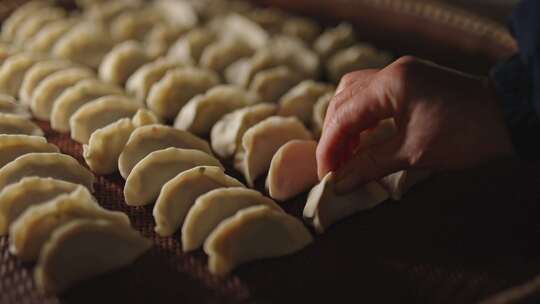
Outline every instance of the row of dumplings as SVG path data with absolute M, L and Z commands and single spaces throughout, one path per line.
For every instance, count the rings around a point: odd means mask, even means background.
M 46 294 L 59 293 L 80 281 L 130 264 L 152 246 L 151 242 L 143 237 L 133 228 L 127 215 L 121 212 L 110 211 L 101 207 L 86 187 L 69 181 L 47 177 L 32 176 L 24 178 L 3 188 L 0 194 L 0 233 L 4 235 L 9 233 L 9 251 L 25 262 L 38 262 L 33 273 L 37 287 Z

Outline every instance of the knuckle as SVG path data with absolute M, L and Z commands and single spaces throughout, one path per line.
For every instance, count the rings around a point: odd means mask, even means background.
M 407 80 L 414 74 L 418 67 L 420 63 L 419 59 L 413 56 L 403 56 L 398 59 L 390 65 L 390 70 L 394 77 L 397 77 L 403 80 Z

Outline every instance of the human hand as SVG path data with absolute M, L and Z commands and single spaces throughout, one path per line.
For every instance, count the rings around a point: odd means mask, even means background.
M 466 168 L 513 153 L 513 147 L 492 91 L 486 79 L 480 79 L 408 56 L 400 58 L 382 70 L 362 70 L 347 74 L 342 79 L 327 111 L 322 135 L 317 148 L 318 175 L 321 179 L 328 171 L 336 171 L 341 190 L 345 190 L 401 170 L 412 168 L 436 171 Z M 368 133 L 374 133 L 381 121 L 389 122 L 392 118 L 395 123 L 395 131 L 374 143 Z

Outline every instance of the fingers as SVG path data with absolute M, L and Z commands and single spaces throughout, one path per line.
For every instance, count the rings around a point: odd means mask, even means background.
M 336 191 L 340 193 L 345 193 L 350 191 L 358 186 L 374 180 L 378 180 L 385 176 L 407 168 L 407 163 L 400 153 L 400 149 L 402 138 L 398 135 L 379 145 L 373 146 L 361 152 L 356 154 L 343 166 L 336 172 Z
M 335 171 L 352 156 L 355 147 L 358 143 L 358 134 L 365 130 L 375 126 L 382 120 L 393 116 L 395 110 L 391 101 L 369 90 L 353 95 L 351 92 L 353 88 L 347 88 L 339 95 L 345 98 L 351 98 L 349 102 L 344 103 L 329 116 L 325 122 L 325 127 L 319 143 L 317 147 L 317 155 L 318 173 L 319 177 L 323 177 L 328 171 Z

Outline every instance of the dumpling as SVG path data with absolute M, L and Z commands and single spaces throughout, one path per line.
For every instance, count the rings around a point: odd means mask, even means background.
M 153 214 L 156 224 L 155 230 L 157 234 L 163 237 L 172 235 L 182 224 L 186 215 L 199 196 L 211 190 L 224 187 L 245 187 L 242 183 L 235 179 L 225 174 L 222 168 L 213 166 L 198 166 L 180 173 L 170 180 L 162 187 L 153 210 Z
M 204 49 L 211 43 L 215 40 L 216 36 L 214 32 L 204 28 L 196 28 L 193 29 L 183 36 L 180 37 L 170 48 L 168 52 L 167 57 L 187 64 L 199 62 L 201 56 Z
M 316 39 L 313 45 L 314 49 L 324 61 L 337 52 L 338 50 L 346 48 L 352 46 L 356 41 L 356 36 L 354 31 L 351 25 L 346 23 L 342 23 L 337 26 L 326 30 Z
M 160 124 L 161 120 L 156 114 L 149 110 L 148 109 L 140 108 L 135 114 L 132 119 L 132 122 L 135 127 L 139 127 L 147 125 L 156 124 Z
M 268 49 L 274 57 L 275 56 L 280 63 L 285 65 L 306 78 L 316 78 L 319 76 L 320 68 L 320 60 L 316 53 L 310 49 L 307 45 L 300 40 L 296 38 L 288 36 L 278 36 L 273 39 Z
M 291 140 L 279 148 L 272 158 L 266 181 L 266 187 L 269 193 L 270 197 L 279 201 L 285 201 L 310 189 L 318 182 L 316 155 L 317 142 L 313 140 Z
M 130 221 L 126 214 L 116 211 L 109 211 L 101 207 L 88 191 L 85 187 L 78 186 L 77 189 L 67 194 L 60 195 L 44 203 L 30 207 L 14 222 L 9 231 L 10 239 L 10 252 L 24 261 L 33 261 L 37 259 L 45 242 L 47 241 L 54 230 L 66 223 L 75 219 L 85 218 L 90 219 L 103 219 L 122 223 L 123 225 L 130 226 Z
M 245 12 L 239 11 L 242 13 L 253 22 L 254 22 L 267 31 L 273 34 L 279 33 L 281 30 L 289 15 L 282 10 L 270 7 L 263 7 L 265 8 L 257 7 L 246 8 Z
M 93 132 L 91 135 L 87 145 L 83 145 L 83 156 L 89 168 L 97 174 L 109 174 L 118 170 L 118 159 L 129 138 L 129 137 L 135 128 L 130 119 L 128 118 L 124 118 L 110 124 Z
M 184 64 L 176 60 L 164 58 L 160 58 L 156 60 L 143 65 L 132 74 L 128 79 L 126 83 L 126 91 L 142 102 L 146 100 L 150 88 L 166 74 L 168 70 L 184 66 Z
M 181 172 L 197 166 L 216 166 L 223 168 L 220 162 L 215 158 L 209 154 L 199 150 L 175 148 L 168 148 L 161 150 L 155 151 L 149 154 L 139 162 L 135 166 L 126 180 L 124 191 L 125 200 L 128 205 L 138 206 L 148 204 L 158 197 L 160 191 L 164 184 Z
M 240 59 L 229 65 L 225 70 L 225 78 L 228 83 L 237 85 L 248 88 L 254 76 L 259 72 L 263 70 L 279 66 L 281 63 L 271 51 L 265 48 L 264 48 L 257 51 L 252 57 Z
M 10 57 L 20 52 L 20 49 L 17 47 L 0 42 L 0 64 L 2 64 Z
M 0 134 L 15 134 L 28 135 L 43 136 L 44 134 L 40 127 L 31 121 L 27 118 L 18 115 L 12 114 L 8 114 L 0 113 Z
M 154 9 L 147 7 L 145 7 L 140 9 L 127 11 L 122 13 L 111 22 L 110 29 L 111 35 L 114 41 L 120 42 L 128 40 L 134 40 L 143 41 L 145 37 L 153 25 L 161 21 L 160 15 Z
M 94 76 L 93 72 L 86 68 L 75 67 L 58 71 L 48 76 L 39 83 L 33 92 L 30 107 L 34 116 L 39 119 L 46 120 L 50 120 L 51 113 L 55 102 L 64 90 L 82 80 L 90 78 Z
M 395 200 L 400 200 L 405 193 L 411 188 L 417 184 L 430 177 L 432 174 L 431 172 L 424 170 L 404 170 L 389 175 L 378 181 L 389 193 L 391 198 Z
M 315 40 L 319 34 L 321 30 L 320 26 L 315 22 L 308 18 L 298 17 L 288 18 L 283 24 L 282 29 L 283 34 L 298 38 L 302 40 L 307 43 L 311 44 Z
M 190 30 L 185 28 L 180 27 L 180 28 L 169 25 L 168 24 L 158 23 L 153 26 L 148 33 L 145 38 L 143 44 L 146 45 L 146 50 L 150 57 L 155 58 L 166 55 L 169 49 L 176 40 Z
M 189 67 L 169 70 L 162 79 L 154 84 L 151 89 L 146 100 L 148 108 L 161 117 L 168 119 L 174 119 L 184 105 L 195 95 L 203 93 L 209 89 L 219 84 L 219 76 L 213 71 L 204 69 Z
M 224 220 L 213 230 L 204 243 L 204 250 L 208 257 L 208 268 L 211 273 L 217 275 L 226 275 L 240 264 L 263 258 L 278 257 L 295 253 L 307 246 L 313 241 L 313 237 L 300 220 L 284 212 L 263 205 L 250 207 L 239 211 L 233 216 Z
M 232 39 L 222 39 L 214 42 L 207 46 L 203 51 L 200 60 L 200 66 L 206 68 L 214 70 L 219 73 L 223 73 L 226 67 L 241 58 L 252 56 L 255 50 L 247 43 L 243 40 L 231 38 Z
M 25 21 L 37 12 L 45 8 L 50 7 L 51 1 L 39 1 L 29 1 L 21 5 L 12 12 L 4 21 L 2 25 L 2 40 L 9 42 L 13 40 L 16 32 Z
M 312 115 L 313 109 L 319 97 L 334 90 L 333 86 L 311 80 L 304 80 L 290 90 L 280 98 L 279 105 L 278 115 L 285 116 L 294 116 L 301 120 L 306 126 L 310 126 L 312 123 Z
M 207 153 L 211 155 L 212 153 L 208 143 L 204 140 L 188 132 L 172 128 L 172 127 L 161 125 L 148 125 L 136 129 L 131 135 L 119 158 L 119 170 L 123 178 L 126 179 L 136 164 L 145 157 L 152 152 L 170 147 L 186 149 L 196 149 Z
M 26 118 L 30 118 L 31 115 L 25 107 L 19 103 L 17 101 L 14 97 L 4 94 L 0 94 L 0 114 L 10 114 L 20 116 Z
M 258 49 L 264 47 L 269 41 L 269 35 L 261 26 L 245 17 L 235 13 L 232 13 L 225 18 L 223 22 L 222 33 L 222 37 L 225 39 L 238 39 L 242 40 L 248 44 L 254 49 Z
M 140 67 L 151 60 L 151 59 L 141 45 L 135 41 L 126 41 L 116 45 L 104 58 L 99 67 L 99 77 L 105 81 L 123 86 L 129 77 Z
M 101 23 L 109 27 L 113 21 L 120 15 L 125 12 L 134 10 L 141 9 L 143 5 L 143 1 L 135 0 L 122 0 L 120 1 L 104 1 L 104 3 L 95 4 L 85 8 L 84 13 L 84 17 L 88 18 L 89 20 L 94 22 Z
M 312 130 L 316 138 L 320 138 L 322 131 L 327 110 L 331 100 L 335 96 L 334 92 L 329 92 L 319 97 L 313 108 L 312 117 Z
M 58 179 L 82 185 L 91 190 L 93 189 L 94 175 L 81 165 L 73 157 L 59 153 L 29 153 L 21 156 L 11 162 L 0 168 L 0 191 L 4 189 L 6 186 L 19 181 L 23 178 L 28 176 L 49 177 Z
M 37 14 L 37 12 L 20 24 L 16 31 L 14 36 L 13 43 L 19 45 L 23 45 L 33 37 L 41 28 L 47 24 L 60 19 L 64 18 L 66 14 L 65 10 L 55 7 L 49 7 L 41 9 Z
M 62 194 L 70 193 L 76 189 L 78 185 L 68 182 L 51 178 L 31 177 L 26 177 L 17 183 L 12 184 L 6 187 L 0 193 L 0 235 L 6 235 L 11 224 L 26 210 L 32 206 L 41 204 Z
M 25 74 L 39 58 L 35 56 L 28 53 L 20 53 L 9 57 L 6 59 L 0 68 L 0 93 L 6 94 L 15 97 L 17 97 Z
M 158 0 L 153 3 L 155 8 L 164 18 L 168 23 L 175 27 L 185 28 L 189 28 L 195 26 L 198 22 L 198 18 L 197 14 L 191 5 L 187 2 L 178 1 L 172 0 Z
M 232 157 L 241 146 L 242 137 L 247 129 L 265 119 L 275 114 L 277 107 L 273 104 L 261 103 L 254 105 L 239 109 L 225 115 L 212 127 L 211 134 L 211 143 L 213 151 L 219 156 L 225 159 Z
M 71 138 L 80 143 L 87 143 L 91 135 L 94 131 L 122 118 L 132 118 L 141 106 L 135 100 L 122 96 L 108 95 L 110 96 L 104 96 L 84 105 L 77 110 L 69 120 L 71 133 Z
M 74 17 L 72 18 L 65 18 L 56 20 L 46 24 L 26 43 L 26 48 L 32 52 L 41 53 L 50 53 L 55 43 L 66 33 L 74 27 L 77 23 L 81 21 L 80 18 Z
M 25 154 L 35 152 L 59 152 L 59 149 L 55 145 L 47 143 L 47 140 L 43 137 L 39 136 L 19 135 L 8 135 L 0 134 L 0 168 L 12 161 L 18 157 Z
M 88 22 L 81 22 L 60 38 L 55 44 L 51 53 L 56 57 L 66 59 L 94 68 L 98 68 L 103 58 L 112 47 L 113 43 L 108 31 L 103 26 L 96 23 Z
M 392 56 L 386 52 L 379 51 L 369 45 L 358 44 L 351 47 L 336 52 L 327 62 L 327 71 L 330 79 L 337 83 L 343 75 L 356 70 L 376 68 L 382 68 L 389 64 L 392 60 Z
M 232 187 L 230 188 L 219 188 L 207 192 L 198 196 L 186 216 L 182 229 L 182 248 L 184 252 L 195 250 L 202 246 L 204 242 L 213 230 L 224 220 L 232 216 L 240 210 L 253 206 L 263 205 L 279 211 L 283 210 L 271 199 L 266 197 L 256 190 L 238 187 Z
M 187 103 L 181 110 L 175 120 L 174 126 L 179 129 L 188 131 L 199 136 L 207 136 L 217 121 L 226 114 L 240 108 L 254 104 L 257 100 L 256 96 L 239 87 L 228 85 L 220 85 L 209 90 L 204 94 L 197 95 L 191 99 Z
M 261 101 L 266 102 L 277 102 L 281 96 L 301 81 L 301 76 L 284 65 L 278 67 L 269 69 L 257 73 L 250 85 L 249 90 L 258 96 Z
M 89 220 L 79 219 L 70 222 L 56 229 L 43 247 L 34 275 L 35 282 L 39 290 L 46 294 L 60 293 L 80 281 L 117 269 L 124 267 L 132 263 L 151 247 L 152 243 L 140 235 L 140 233 L 126 225 L 117 222 L 102 220 Z
M 242 148 L 235 156 L 235 167 L 243 173 L 248 185 L 253 188 L 255 180 L 269 169 L 272 158 L 280 147 L 292 139 L 308 140 L 312 139 L 312 135 L 297 118 L 291 117 L 286 118 L 282 117 L 274 116 L 266 119 L 249 128 L 244 134 L 242 138 Z
M 36 63 L 28 69 L 23 78 L 21 84 L 19 92 L 21 103 L 27 106 L 30 106 L 34 90 L 46 77 L 58 71 L 71 67 L 72 65 L 69 61 L 52 59 L 41 61 Z
M 303 217 L 313 226 L 318 233 L 322 233 L 331 225 L 340 220 L 360 211 L 373 208 L 389 198 L 389 194 L 381 185 L 376 182 L 370 182 L 361 187 L 357 187 L 353 191 L 344 193 L 338 193 L 335 188 L 335 174 L 330 172 L 310 191 L 303 213 Z
M 54 130 L 62 132 L 70 132 L 69 120 L 73 115 L 79 109 L 84 105 L 100 97 L 108 95 L 123 95 L 123 91 L 120 87 L 100 81 L 100 80 L 90 78 L 88 79 L 84 79 L 72 86 L 63 90 L 54 103 L 51 114 L 51 126 Z

